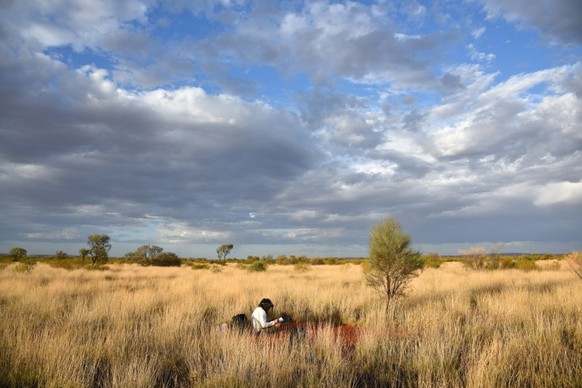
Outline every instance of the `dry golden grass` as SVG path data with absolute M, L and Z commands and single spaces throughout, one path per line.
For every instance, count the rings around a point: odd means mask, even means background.
M 578 277 L 582 280 L 582 252 L 572 252 L 572 253 L 565 257 L 565 261 Z
M 291 266 L 270 266 L 267 272 L 251 273 L 231 265 L 217 273 L 207 269 L 138 267 L 132 265 L 112 266 L 108 271 L 66 270 L 39 264 L 30 272 L 17 272 L 10 266 L 0 270 L 0 386 L 118 387 L 183 386 L 416 386 L 437 387 L 582 386 L 582 281 L 564 264 L 545 265 L 543 271 L 469 271 L 459 263 L 447 263 L 438 269 L 427 269 L 413 282 L 408 296 L 386 312 L 382 301 L 365 285 L 360 267 L 355 265 L 317 266 L 306 272 L 296 270 Z M 213 326 L 240 312 L 249 314 L 262 297 L 270 297 L 275 303 L 276 313 L 287 312 L 298 320 L 315 320 L 356 325 L 366 329 L 354 351 L 346 354 L 329 330 L 297 347 L 290 348 L 285 340 L 268 344 L 253 336 L 216 332 Z

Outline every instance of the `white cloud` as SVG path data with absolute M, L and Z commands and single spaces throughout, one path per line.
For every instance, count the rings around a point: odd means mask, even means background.
M 26 233 L 25 237 L 29 239 L 52 240 L 72 240 L 80 237 L 78 230 L 74 228 L 66 228 L 59 231 L 45 232 L 30 233 Z
M 47 166 L 38 164 L 22 163 L 14 163 L 6 161 L 2 161 L 0 168 L 0 181 L 6 185 L 24 181 L 35 181 L 40 184 L 41 183 L 55 177 L 56 171 Z
M 14 30 L 23 30 L 23 36 L 33 44 L 38 42 L 45 47 L 67 45 L 72 45 L 77 51 L 81 51 L 86 47 L 97 48 L 97 43 L 104 35 L 121 30 L 125 22 L 134 21 L 144 24 L 147 20 L 148 1 L 132 0 L 120 2 L 114 0 L 94 1 L 78 1 L 64 0 L 49 2 L 36 2 L 33 8 L 29 3 L 15 2 L 8 5 L 6 12 L 16 17 L 4 19 L 5 25 Z
M 485 33 L 486 29 L 485 27 L 479 27 L 481 28 L 474 29 L 471 33 L 472 36 L 476 39 L 478 39 Z
M 522 146 L 532 143 L 538 143 L 536 136 L 540 136 L 539 131 L 551 137 L 557 143 L 566 145 L 566 139 L 558 137 L 557 133 L 566 132 L 575 137 L 574 128 L 580 114 L 579 101 L 573 94 L 565 94 L 557 96 L 547 96 L 538 92 L 532 92 L 533 88 L 547 85 L 551 88 L 563 82 L 577 72 L 576 67 L 565 66 L 524 75 L 518 75 L 477 95 L 472 91 L 461 98 L 473 98 L 466 105 L 455 102 L 436 108 L 433 114 L 443 118 L 453 113 L 462 105 L 469 109 L 465 114 L 459 114 L 457 120 L 440 128 L 436 127 L 433 139 L 438 150 L 444 156 L 450 156 L 477 152 L 482 154 L 497 153 L 510 147 L 515 147 L 512 139 L 520 138 Z
M 563 203 L 578 204 L 582 204 L 582 182 L 559 182 L 545 185 L 537 189 L 537 194 L 534 203 L 537 206 L 543 207 Z
M 489 63 L 489 64 L 494 61 L 496 57 L 495 54 L 479 52 L 475 46 L 474 44 L 469 44 L 467 47 L 469 51 L 470 57 L 473 61 L 484 62 Z
M 169 221 L 157 227 L 159 235 L 161 241 L 169 243 L 192 242 L 223 242 L 230 239 L 231 237 L 230 233 L 225 231 L 220 231 L 208 229 L 203 229 L 191 226 L 185 222 L 177 221 Z

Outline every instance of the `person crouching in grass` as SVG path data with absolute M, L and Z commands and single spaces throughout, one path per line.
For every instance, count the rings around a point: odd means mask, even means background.
M 252 316 L 252 325 L 255 333 L 258 335 L 267 331 L 272 327 L 276 327 L 285 320 L 283 317 L 268 321 L 268 317 L 269 311 L 273 309 L 274 306 L 270 299 L 264 297 L 260 302 L 257 308 L 253 311 Z

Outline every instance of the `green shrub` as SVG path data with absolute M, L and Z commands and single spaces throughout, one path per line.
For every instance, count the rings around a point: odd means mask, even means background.
M 52 258 L 59 260 L 63 260 L 68 258 L 68 254 L 63 251 L 58 251 L 54 254 L 56 255 Z
M 428 253 L 421 258 L 424 262 L 424 266 L 430 268 L 440 268 L 442 261 L 439 256 L 438 253 L 430 252 L 432 253 Z
M 267 266 L 266 262 L 260 261 L 255 261 L 247 267 L 247 271 L 250 272 L 264 272 L 267 270 Z
M 528 271 L 535 270 L 540 270 L 539 266 L 538 266 L 533 258 L 529 256 L 523 256 L 525 257 L 520 257 L 516 262 L 516 268 L 522 270 Z
M 169 252 L 163 252 L 150 259 L 145 260 L 145 265 L 158 266 L 166 267 L 171 266 L 181 267 L 181 260 L 175 253 Z
M 9 256 L 12 257 L 14 261 L 18 261 L 27 259 L 28 254 L 27 250 L 23 248 L 19 247 L 12 247 L 9 252 Z
M 426 254 L 423 257 L 424 262 L 426 267 L 433 268 L 440 268 L 442 261 L 439 256 L 437 252 L 431 252 Z
M 511 259 L 512 258 L 504 257 L 500 259 L 500 269 L 513 269 L 517 267 L 517 265 L 516 261 Z

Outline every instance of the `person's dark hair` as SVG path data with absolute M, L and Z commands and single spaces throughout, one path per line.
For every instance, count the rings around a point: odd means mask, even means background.
M 266 298 L 264 298 L 260 301 L 259 306 L 259 307 L 263 308 L 266 311 L 273 307 L 275 307 L 274 306 L 270 299 Z

